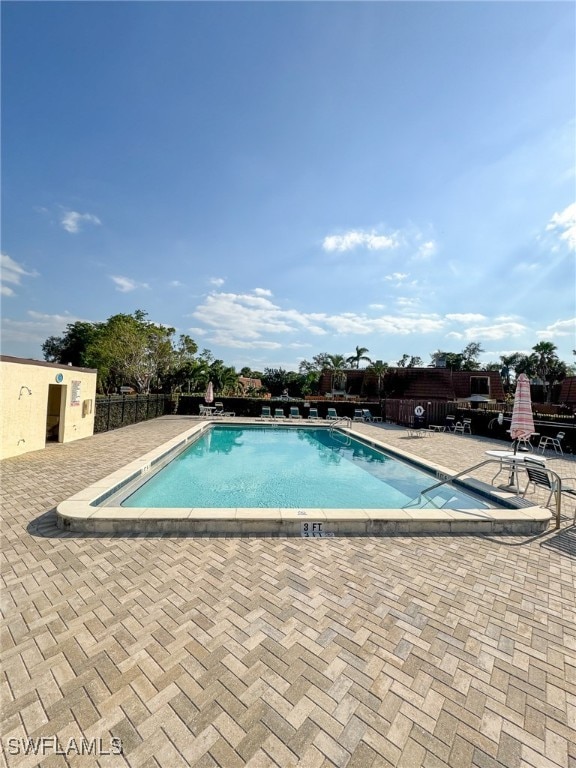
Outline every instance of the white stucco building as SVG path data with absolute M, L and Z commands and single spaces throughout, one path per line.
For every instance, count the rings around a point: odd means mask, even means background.
M 0 399 L 1 403 L 0 434 L 0 459 L 44 448 L 47 441 L 68 442 L 93 435 L 97 370 L 75 367 L 15 357 L 0 356 Z

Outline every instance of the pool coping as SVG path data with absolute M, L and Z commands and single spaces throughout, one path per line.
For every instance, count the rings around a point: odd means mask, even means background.
M 532 505 L 510 493 L 466 475 L 459 476 L 457 484 L 473 492 L 490 498 L 493 502 L 504 504 L 506 508 L 458 510 L 404 509 L 380 510 L 376 509 L 238 508 L 130 508 L 111 506 L 97 506 L 134 479 L 148 473 L 169 455 L 184 447 L 216 423 L 252 426 L 278 424 L 272 420 L 218 419 L 202 419 L 188 429 L 57 505 L 58 528 L 75 532 L 141 534 L 179 533 L 225 535 L 271 535 L 317 537 L 347 536 L 412 535 L 421 533 L 458 534 L 475 533 L 507 535 L 540 533 L 546 530 L 552 517 L 551 511 L 543 507 Z M 389 454 L 431 472 L 439 479 L 452 479 L 459 473 L 355 431 L 352 425 L 345 427 L 338 425 L 339 430 Z M 330 422 L 316 421 L 311 424 L 298 420 L 287 420 L 281 425 L 295 428 L 310 427 L 330 428 Z

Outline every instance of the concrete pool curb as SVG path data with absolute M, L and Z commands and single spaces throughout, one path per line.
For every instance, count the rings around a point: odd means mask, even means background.
M 177 533 L 227 535 L 303 536 L 308 537 L 412 535 L 419 534 L 460 534 L 529 535 L 541 533 L 547 529 L 553 514 L 548 509 L 530 504 L 509 493 L 465 475 L 459 478 L 458 483 L 463 488 L 487 497 L 505 508 L 460 510 L 413 509 L 377 510 L 373 509 L 239 508 L 126 508 L 118 506 L 102 506 L 122 488 L 154 470 L 168 458 L 205 432 L 214 423 L 227 423 L 226 419 L 198 421 L 195 426 L 57 505 L 57 524 L 60 529 L 88 533 L 158 534 Z M 420 458 L 349 428 L 342 431 L 388 453 L 429 471 L 439 480 L 450 479 L 458 474 L 450 469 Z M 308 426 L 330 428 L 329 424 L 316 423 L 307 426 L 301 422 L 281 424 L 293 428 Z M 234 419 L 229 424 L 252 426 L 261 421 Z

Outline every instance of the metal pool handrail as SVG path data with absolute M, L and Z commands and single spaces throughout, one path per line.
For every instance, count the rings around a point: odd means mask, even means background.
M 420 492 L 418 499 L 435 489 L 441 486 L 451 482 L 460 477 L 490 463 L 501 463 L 500 459 L 489 458 L 471 467 L 461 471 L 432 485 Z M 556 522 L 555 529 L 560 529 L 561 503 L 561 496 L 562 478 L 554 471 L 547 468 L 546 471 L 552 474 L 555 478 L 557 483 L 556 500 Z M 520 469 L 521 467 L 516 468 Z
M 344 423 L 345 423 L 349 428 L 351 424 L 351 420 L 350 417 L 339 417 L 338 419 L 331 421 L 330 432 L 332 432 L 334 428 L 337 424 Z
M 349 428 L 351 424 L 351 419 L 348 417 L 339 417 L 338 419 L 334 420 L 331 424 L 329 431 L 329 436 L 335 439 L 335 429 L 336 425 L 342 422 L 347 424 Z M 351 439 L 349 435 L 345 435 L 344 438 L 343 445 L 348 446 L 351 444 Z

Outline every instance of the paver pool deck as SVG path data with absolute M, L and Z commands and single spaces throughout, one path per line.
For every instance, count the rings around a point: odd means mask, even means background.
M 435 535 L 322 539 L 224 536 L 75 534 L 56 528 L 55 505 L 190 427 L 191 419 L 175 415 L 2 461 L 2 748 L 7 766 L 83 766 L 304 767 L 493 768 L 570 768 L 576 764 L 576 528 L 572 525 L 573 507 L 565 502 L 561 529 L 534 536 Z M 494 440 L 445 433 L 421 440 L 389 425 L 360 425 L 358 429 L 411 453 L 460 470 L 482 461 L 486 449 L 507 447 Z M 575 460 L 548 453 L 549 465 L 563 477 L 576 477 Z M 494 467 L 481 469 L 479 479 L 490 480 Z

